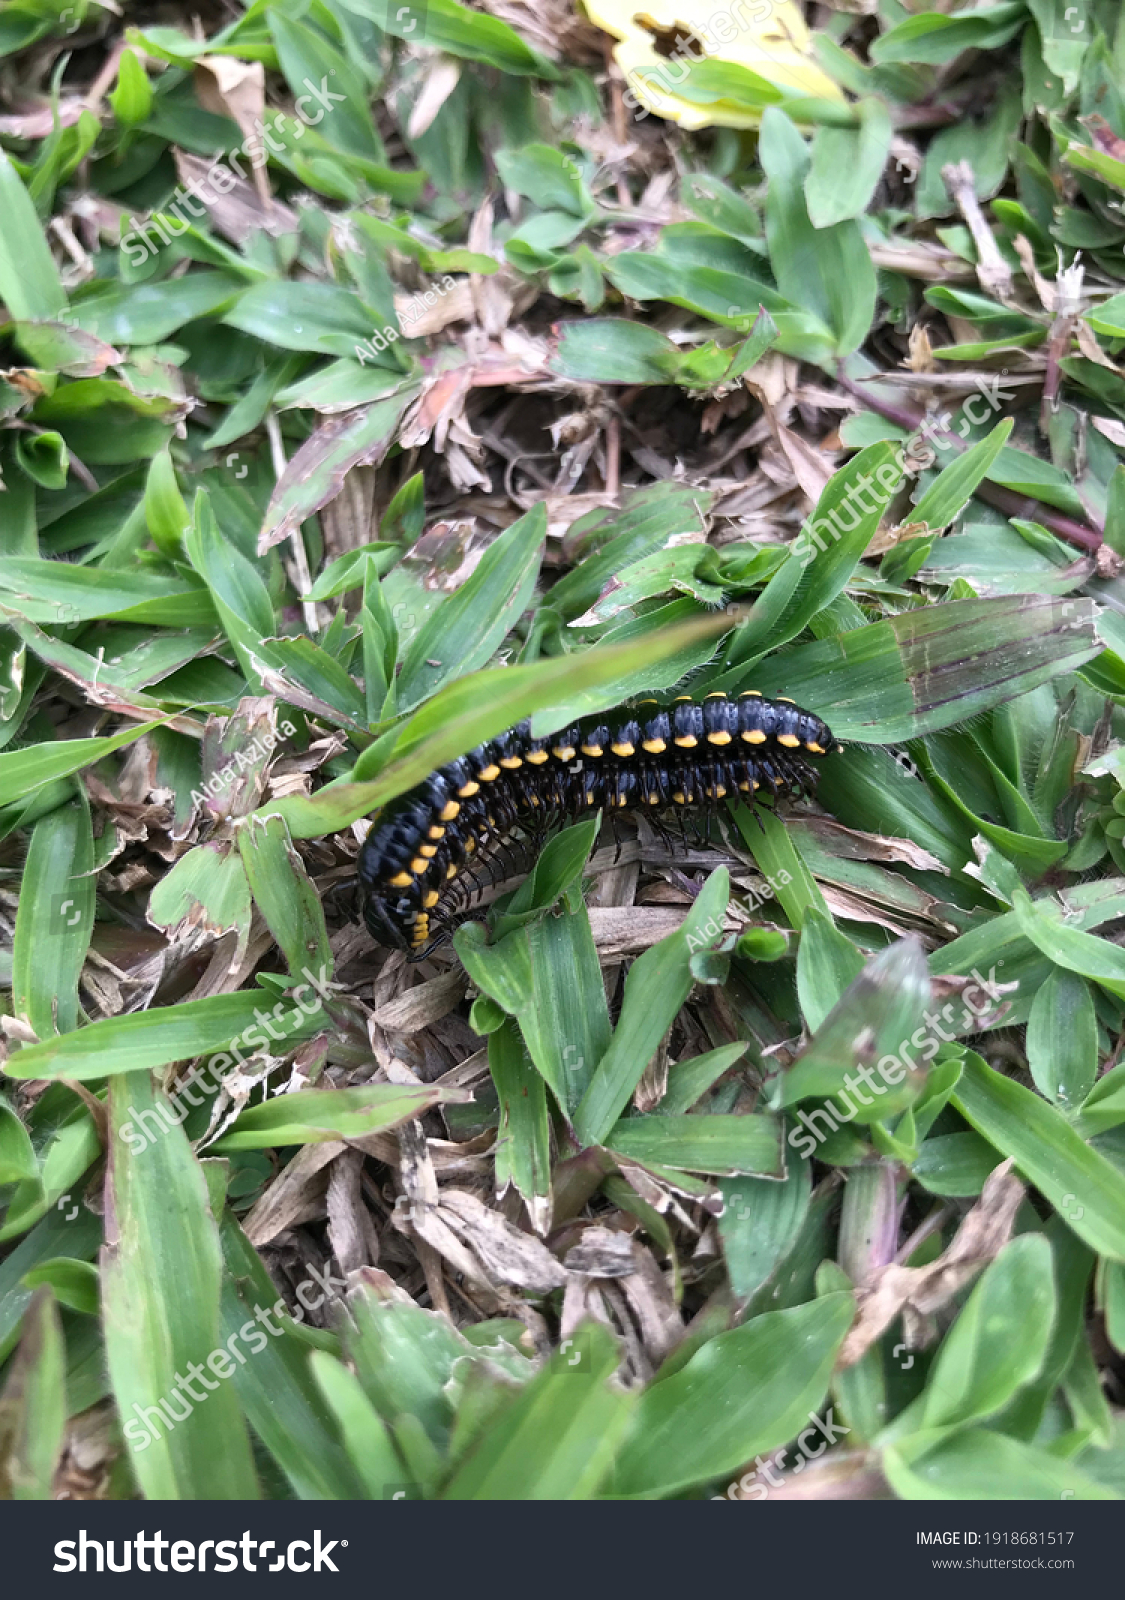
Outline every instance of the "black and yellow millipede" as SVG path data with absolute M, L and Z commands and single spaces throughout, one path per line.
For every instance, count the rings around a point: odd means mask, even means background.
M 675 808 L 713 810 L 723 799 L 802 794 L 816 783 L 813 761 L 841 748 L 822 718 L 785 699 L 769 699 L 751 690 L 732 700 L 719 691 L 697 699 L 683 695 L 663 707 L 658 700 L 643 700 L 536 740 L 525 722 L 446 765 L 385 808 L 367 834 L 357 861 L 366 925 L 379 943 L 409 951 L 417 961 L 443 940 L 468 902 L 465 887 L 478 863 L 513 833 L 540 837 L 550 827 L 602 808 L 611 813 L 643 808 L 653 815 Z

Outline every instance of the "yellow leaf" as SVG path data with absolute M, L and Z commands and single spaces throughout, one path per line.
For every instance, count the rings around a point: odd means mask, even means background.
M 625 103 L 673 120 L 690 130 L 715 125 L 747 129 L 759 125 L 761 110 L 724 98 L 703 106 L 682 98 L 675 90 L 686 80 L 692 61 L 711 60 L 745 67 L 787 94 L 843 102 L 843 93 L 812 58 L 810 33 L 794 0 L 660 0 L 583 0 L 591 20 L 619 40 L 613 55 L 625 75 L 629 92 Z

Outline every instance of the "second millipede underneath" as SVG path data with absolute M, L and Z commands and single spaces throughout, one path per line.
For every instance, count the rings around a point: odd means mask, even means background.
M 561 730 L 547 739 L 532 739 L 527 721 L 440 768 L 413 789 L 389 804 L 371 827 L 359 853 L 358 868 L 367 928 L 380 943 L 409 951 L 417 961 L 445 938 L 466 901 L 463 878 L 490 848 L 518 829 L 539 835 L 549 827 L 601 807 L 609 811 L 698 807 L 711 810 L 726 797 L 805 792 L 817 781 L 813 761 L 841 748 L 823 719 L 784 698 L 768 699 L 751 690 L 732 700 L 719 691 L 697 700 L 686 694 L 663 706 L 657 699 L 643 700 Z

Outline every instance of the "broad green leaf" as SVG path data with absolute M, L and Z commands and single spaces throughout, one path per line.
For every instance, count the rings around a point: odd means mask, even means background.
M 863 957 L 852 941 L 836 929 L 829 917 L 816 906 L 810 906 L 805 913 L 797 960 L 797 991 L 806 1026 L 815 1033 L 864 966 Z
M 401 5 L 395 0 L 350 0 L 350 8 L 363 16 L 369 17 L 386 33 L 415 45 L 427 45 L 457 57 L 487 63 L 505 73 L 555 79 L 559 72 L 552 63 L 529 46 L 518 32 L 500 19 L 464 6 L 456 0 L 416 0 L 415 4 Z
M 0 1100 L 0 1185 L 5 1186 L 37 1179 L 39 1170 L 33 1145 L 21 1118 L 4 1102 Z
M 44 743 L 15 751 L 0 753 L 0 790 L 7 802 L 32 794 L 46 786 L 95 764 L 117 750 L 132 744 L 159 725 L 155 721 L 126 728 L 122 733 L 113 736 Z
M 967 1051 L 962 1075 L 952 1102 L 970 1124 L 1006 1157 L 1011 1157 L 1021 1175 L 1036 1186 L 1075 1234 L 1094 1250 L 1114 1260 L 1125 1261 L 1125 1176 L 1104 1156 L 1085 1143 L 1059 1112 L 1035 1093 L 994 1071 L 976 1054 Z
M 563 322 L 560 326 L 558 348 L 551 360 L 551 369 L 564 377 L 581 381 L 617 384 L 659 384 L 668 382 L 670 371 L 680 354 L 678 347 L 660 331 L 647 324 L 622 318 L 606 317 Z
M 314 127 L 320 127 L 336 149 L 378 163 L 384 159 L 384 148 L 373 122 L 365 73 L 330 42 L 323 31 L 278 8 L 271 8 L 264 14 L 277 55 L 277 63 L 297 99 L 296 107 Z M 265 334 L 271 342 L 278 342 L 276 329 Z M 284 290 L 297 285 L 280 285 Z
M 858 224 L 852 219 L 817 229 L 810 221 L 803 190 L 811 162 L 805 142 L 789 118 L 774 105 L 763 112 L 759 142 L 759 157 L 768 181 L 765 215 L 766 234 L 774 276 L 792 302 L 810 310 L 836 335 L 836 354 L 843 356 L 856 349 L 868 335 L 874 310 L 876 291 L 875 270 Z
M 760 1316 L 709 1341 L 676 1374 L 649 1386 L 640 1397 L 633 1428 L 617 1455 L 611 1487 L 614 1494 L 632 1498 L 654 1498 L 722 1477 L 799 1434 L 825 1396 L 838 1349 L 851 1322 L 854 1302 L 850 1294 L 836 1293 L 790 1310 Z
M 860 119 L 857 127 L 839 127 L 824 125 L 818 128 L 812 145 L 811 164 L 804 188 L 809 217 L 814 229 L 823 229 L 859 216 L 868 208 L 889 157 L 894 125 L 882 100 L 872 98 L 861 101 L 859 107 Z
M 776 1077 L 771 1087 L 771 1102 L 776 1109 L 793 1105 L 811 1096 L 844 1096 L 859 1124 L 877 1121 L 904 1109 L 919 1094 L 925 1079 L 925 1064 L 933 1055 L 917 1059 L 920 1047 L 916 1037 L 932 991 L 924 953 L 916 938 L 906 938 L 884 950 L 867 962 L 785 1073 Z M 841 1121 L 852 1118 L 838 1111 Z
M 292 845 L 282 819 L 252 817 L 238 828 L 237 837 L 239 850 L 253 896 L 286 959 L 290 974 L 296 980 L 307 966 L 314 968 L 321 982 L 333 975 L 334 963 L 325 921 L 324 909 L 302 861 Z
M 690 1111 L 719 1077 L 746 1053 L 747 1043 L 737 1042 L 678 1062 L 669 1068 L 666 1088 L 660 1103 L 661 1114 L 673 1115 Z
M 22 1319 L 31 1300 L 32 1290 L 25 1280 L 35 1268 L 64 1256 L 85 1263 L 95 1255 L 102 1242 L 102 1219 L 68 1197 L 62 1206 L 52 1206 L 0 1263 L 0 1360 L 6 1360 L 17 1340 Z
M 404 1467 L 387 1429 L 352 1372 L 326 1351 L 314 1350 L 309 1357 L 310 1371 L 336 1421 L 352 1464 L 362 1480 L 369 1499 L 384 1500 L 404 1478 Z
M 262 1262 L 229 1211 L 223 1217 L 220 1230 L 224 1262 L 221 1302 L 221 1343 L 237 1357 L 231 1381 L 249 1423 L 287 1477 L 295 1495 L 303 1500 L 355 1500 L 364 1497 L 364 1478 L 349 1458 L 334 1418 L 326 1410 L 324 1394 L 310 1368 L 310 1352 Z M 319 1286 L 311 1280 L 307 1297 L 313 1305 L 326 1293 L 323 1271 Z M 347 1286 L 341 1281 L 333 1279 L 338 1293 Z
M 453 675 L 471 672 L 483 667 L 531 601 L 547 531 L 545 508 L 539 504 L 492 542 L 469 579 L 433 612 L 414 638 L 404 660 L 398 682 L 399 703 L 408 709 L 431 694 Z
M 221 1050 L 262 1025 L 263 989 L 214 996 L 141 1012 L 103 1019 L 71 1033 L 20 1049 L 5 1063 L 4 1071 L 11 1078 L 59 1077 L 85 1081 L 147 1069 L 154 1069 Z M 286 1039 L 293 1045 L 310 1036 L 323 1025 L 315 1016 L 295 1015 L 297 1007 L 286 1007 L 290 1014 Z M 265 1035 L 247 1042 L 255 1049 L 265 1041 Z
M 986 1269 L 945 1338 L 927 1377 L 922 1427 L 935 1427 L 983 1420 L 1003 1407 L 1019 1389 L 1035 1379 L 1045 1358 L 1050 1342 L 1057 1310 L 1050 1245 L 1044 1236 L 1032 1234 L 1012 1240 Z
M 1057 966 L 1097 982 L 1111 993 L 1125 999 L 1125 954 L 1117 944 L 1064 923 L 1061 909 L 1048 899 L 1031 900 L 1023 891 L 1017 893 L 1013 907 L 1021 932 Z
M 692 951 L 708 947 L 720 937 L 729 894 L 729 877 L 724 867 L 712 873 L 681 928 L 643 953 L 628 971 L 620 1017 L 608 1050 L 601 1058 L 574 1115 L 575 1131 L 584 1145 L 601 1144 L 623 1112 L 644 1071 L 686 999 L 694 981 L 689 964 Z
M 590 217 L 596 208 L 574 158 L 548 144 L 530 143 L 517 148 L 499 149 L 493 154 L 497 169 L 506 188 L 531 199 L 542 209 L 561 209 L 583 219 Z
M 42 1284 L 50 1287 L 60 1304 L 71 1310 L 78 1311 L 92 1316 L 97 1314 L 100 1307 L 99 1276 L 96 1268 L 90 1263 L 59 1256 L 44 1262 L 24 1274 L 23 1285 L 33 1289 Z
M 455 1366 L 469 1351 L 465 1338 L 444 1317 L 414 1304 L 378 1300 L 367 1289 L 351 1301 L 353 1324 L 343 1327 L 345 1350 L 366 1394 L 384 1421 L 394 1430 L 404 1415 L 415 1418 L 435 1446 L 446 1446 L 454 1415 L 451 1386 Z
M 1120 1499 L 1120 1494 L 1101 1485 L 1049 1450 L 982 1428 L 957 1431 L 951 1437 L 946 1429 L 922 1432 L 882 1451 L 882 1468 L 896 1495 L 906 1500 L 1007 1501 L 1059 1501 Z
M 505 1500 L 563 1500 L 592 1498 L 611 1467 L 637 1407 L 637 1396 L 609 1383 L 620 1355 L 610 1332 L 590 1322 L 576 1331 L 549 1363 L 494 1418 L 444 1490 L 442 1499 Z
M 872 59 L 881 64 L 896 62 L 944 63 L 972 48 L 997 49 L 1008 41 L 1023 23 L 1023 7 L 1017 0 L 1002 0 L 999 4 L 983 7 L 973 14 L 947 14 L 934 11 L 921 12 L 907 16 L 873 42 L 871 53 Z
M 793 638 L 842 592 L 874 535 L 882 515 L 894 492 L 883 487 L 884 480 L 897 486 L 903 481 L 890 444 L 878 443 L 861 452 L 831 478 L 798 538 L 788 548 L 786 561 L 766 585 L 743 626 L 736 633 L 727 654 L 727 666 L 745 665 L 759 658 L 767 647 L 773 649 Z
M 149 1074 L 136 1071 L 116 1077 L 109 1090 L 111 1161 L 108 1179 L 112 1210 L 101 1264 L 106 1360 L 134 1474 L 147 1497 L 155 1499 L 256 1499 L 258 1490 L 245 1423 L 230 1381 L 236 1364 L 220 1342 L 219 1298 L 222 1264 L 218 1230 L 209 1207 L 203 1176 L 181 1127 L 172 1128 L 153 1145 L 136 1152 L 122 1131 L 134 1113 L 155 1112 L 156 1100 Z M 208 1373 L 208 1388 L 184 1392 L 177 1374 L 188 1373 L 191 1362 Z
M 984 480 L 1011 433 L 1014 425 L 1012 419 L 1004 419 L 987 436 L 942 470 L 914 506 L 910 519 L 936 531 L 949 525 L 968 502 L 979 485 Z
M 245 287 L 243 279 L 218 271 L 200 271 L 167 281 L 148 283 L 98 283 L 74 296 L 68 319 L 75 327 L 111 344 L 145 346 L 163 342 L 186 324 L 214 314 L 232 302 Z
M 109 102 L 118 122 L 125 127 L 135 126 L 146 121 L 153 105 L 153 91 L 143 67 L 133 50 L 126 48 L 121 53 L 118 64 L 118 77 L 117 86 L 109 96 Z
M 257 684 L 254 653 L 262 638 L 275 632 L 273 607 L 265 584 L 258 571 L 239 549 L 224 538 L 214 516 L 207 491 L 201 488 L 194 497 L 192 525 L 185 538 L 185 552 L 193 567 L 210 590 L 215 609 L 247 680 L 252 686 Z
M 32 201 L 7 153 L 0 150 L 0 213 L 4 218 L 4 226 L 0 233 L 0 297 L 11 318 L 20 320 L 53 319 L 66 309 L 67 297 Z
M 550 1126 L 544 1078 L 531 1066 L 516 1023 L 509 1019 L 488 1037 L 489 1065 L 501 1107 L 495 1154 L 497 1194 L 502 1195 L 511 1184 L 522 1197 L 537 1232 L 545 1233 L 550 1224 L 551 1171 Z
M 1072 1110 L 1081 1105 L 1094 1086 L 1098 1062 L 1097 1025 L 1093 998 L 1087 983 L 1073 972 L 1057 966 L 1033 999 L 1027 1028 L 1026 1051 L 1033 1080 L 1042 1094 L 1064 1110 Z
M 441 1091 L 430 1087 L 406 1088 L 386 1083 L 335 1089 L 313 1089 L 284 1094 L 250 1107 L 241 1113 L 211 1149 L 214 1154 L 227 1154 L 236 1151 L 361 1137 L 386 1130 L 420 1115 L 441 1100 Z
M 755 1115 L 670 1115 L 662 1113 L 620 1119 L 605 1138 L 606 1147 L 640 1164 L 670 1167 L 692 1172 L 725 1176 L 746 1175 L 781 1180 L 785 1173 L 781 1123 L 772 1117 Z
M 803 860 L 792 833 L 768 810 L 751 809 L 741 804 L 735 811 L 735 819 L 743 840 L 743 846 L 752 856 L 759 869 L 773 886 L 778 901 L 792 925 L 801 929 L 806 916 L 814 910 L 827 917 L 827 906 L 820 888 Z
M 1057 677 L 1073 672 L 1098 651 L 1092 632 L 1093 615 L 1084 601 L 1028 594 L 992 600 L 965 599 L 913 610 L 768 658 L 755 667 L 752 685 L 768 695 L 780 693 L 827 715 L 837 738 L 888 744 L 912 739 L 965 721 Z
M 762 1286 L 795 1244 L 808 1210 L 811 1191 L 811 1163 L 786 1149 L 787 1175 L 782 1181 L 756 1177 L 728 1178 L 722 1185 L 723 1209 L 718 1218 L 718 1230 L 732 1290 L 739 1299 L 746 1299 Z
M 999 1155 L 995 1148 L 975 1132 L 965 1131 L 929 1137 L 924 1143 L 911 1169 L 915 1177 L 928 1192 L 944 1196 L 967 1197 L 978 1195 L 989 1175 L 999 1163 Z
M 144 504 L 145 520 L 154 542 L 163 553 L 172 560 L 182 556 L 184 537 L 191 525 L 191 516 L 179 488 L 170 452 L 165 450 L 153 457 L 146 482 Z
M 355 359 L 357 347 L 369 341 L 374 330 L 372 319 L 357 294 L 340 286 L 321 281 L 299 283 L 271 280 L 246 288 L 223 319 L 226 324 L 281 348 Z
M 54 1471 L 63 1447 L 66 1418 L 66 1351 L 57 1306 L 49 1288 L 36 1288 L 26 1313 L 21 1340 L 0 1395 L 0 1498 L 52 1500 Z
M 95 909 L 94 848 L 88 806 L 74 802 L 49 813 L 34 825 L 26 860 L 14 935 L 12 991 L 16 1010 L 27 1018 L 39 1039 L 76 1029 L 81 1018 L 78 985 L 93 926 Z
M 0 572 L 0 606 L 48 627 L 99 619 L 177 627 L 214 626 L 215 613 L 206 591 L 194 578 L 181 576 L 171 578 L 145 572 L 129 572 L 72 565 L 66 562 L 7 556 Z
M 532 1061 L 563 1109 L 570 1114 L 578 1104 L 610 1042 L 610 1028 L 601 971 L 585 905 L 580 902 L 577 909 L 542 917 L 508 934 L 494 946 L 484 946 L 479 928 L 466 928 L 455 936 L 455 948 L 474 982 L 502 1008 L 516 1018 Z
M 606 584 L 625 568 L 669 545 L 674 536 L 688 533 L 703 534 L 713 495 L 665 480 L 645 488 L 623 491 L 621 510 L 601 508 L 578 520 L 569 531 L 579 563 L 552 585 L 546 601 L 568 623 L 589 609 L 596 601 Z M 629 323 L 634 328 L 646 325 Z

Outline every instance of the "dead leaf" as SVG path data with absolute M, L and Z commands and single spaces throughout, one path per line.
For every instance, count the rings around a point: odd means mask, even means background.
M 197 57 L 194 85 L 197 98 L 203 107 L 217 115 L 230 117 L 242 131 L 247 147 L 256 140 L 262 150 L 262 118 L 265 107 L 265 76 L 263 63 L 223 54 Z M 265 162 L 254 162 L 254 149 L 247 149 L 247 158 L 251 161 L 255 186 L 263 206 L 268 210 L 272 201 Z
M 410 139 L 418 139 L 428 130 L 452 92 L 456 89 L 461 77 L 461 62 L 453 56 L 439 55 L 429 64 L 423 77 L 421 90 L 414 104 L 408 123 L 407 134 Z
M 853 1366 L 904 1310 L 921 1319 L 930 1316 L 944 1305 L 998 1255 L 1008 1241 L 1025 1192 L 1023 1184 L 1012 1173 L 1012 1160 L 1001 1163 L 988 1177 L 978 1201 L 963 1219 L 951 1244 L 936 1260 L 920 1269 L 891 1264 L 875 1274 L 871 1282 L 857 1290 L 857 1317 L 843 1344 L 837 1363 L 838 1370 Z

